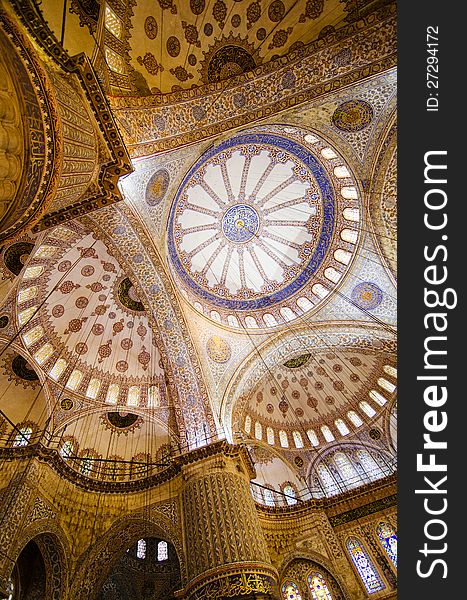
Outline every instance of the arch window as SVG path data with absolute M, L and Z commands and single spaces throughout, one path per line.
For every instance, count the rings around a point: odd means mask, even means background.
M 375 390 L 371 390 L 369 393 L 369 397 L 378 404 L 378 405 L 383 406 L 387 403 L 387 399 L 381 394 Z
M 327 442 L 331 442 L 335 439 L 330 429 L 327 425 L 325 425 L 321 427 L 321 431 L 324 437 Z
M 342 452 L 336 452 L 333 457 L 334 462 L 337 467 L 342 478 L 347 487 L 353 487 L 359 483 L 359 478 L 358 474 L 355 469 L 348 457 Z
M 361 409 L 367 416 L 372 417 L 376 414 L 376 412 L 366 401 L 362 401 L 358 404 Z
M 301 297 L 297 299 L 296 303 L 299 308 L 304 312 L 306 312 L 312 308 L 313 308 L 313 304 L 308 298 L 304 297 Z
M 44 344 L 34 355 L 36 362 L 40 364 L 40 365 L 46 361 L 46 360 L 52 356 L 54 350 L 51 344 Z
M 86 393 L 86 396 L 90 398 L 95 399 L 98 395 L 101 384 L 100 380 L 96 378 L 92 378 L 89 383 L 88 386 Z
M 397 369 L 390 365 L 385 365 L 383 369 L 387 374 L 396 379 L 397 379 Z
M 303 441 L 301 433 L 297 431 L 293 431 L 293 437 L 294 443 L 296 448 L 299 449 L 304 447 Z
M 255 318 L 251 316 L 246 316 L 245 319 L 245 323 L 247 328 L 257 328 L 258 326 Z
M 297 494 L 295 488 L 289 483 L 284 486 L 282 491 L 286 495 L 285 498 L 287 505 L 293 505 L 297 504 Z
M 272 427 L 267 427 L 266 434 L 267 432 L 267 440 L 268 444 L 273 445 L 274 445 L 275 441 L 274 429 L 273 431 Z
M 81 381 L 83 377 L 83 373 L 76 369 L 74 370 L 73 370 L 66 384 L 66 387 L 71 390 L 76 390 L 81 382 Z
M 160 393 L 158 387 L 155 385 L 153 385 L 148 388 L 147 397 L 147 404 L 149 408 L 155 408 L 160 406 Z
M 239 326 L 237 318 L 233 315 L 228 315 L 227 320 L 229 325 L 234 327 L 238 327 Z
M 261 423 L 257 422 L 255 424 L 255 438 L 259 440 L 263 439 L 262 438 L 262 427 Z
M 289 307 L 283 307 L 279 310 L 282 317 L 283 317 L 285 321 L 290 321 L 294 319 L 296 315 L 295 314 Z
M 251 423 L 252 425 L 251 417 L 248 415 L 246 415 L 245 419 L 244 428 L 246 433 L 249 434 L 250 434 L 251 430 Z
M 367 450 L 359 450 L 357 453 L 357 457 L 361 464 L 365 473 L 372 481 L 380 478 L 384 477 L 384 474 L 374 459 Z
M 280 430 L 279 433 L 279 437 L 281 446 L 288 449 L 289 445 L 288 439 L 286 431 L 282 430 Z
M 347 542 L 347 549 L 354 565 L 357 570 L 362 581 L 368 593 L 371 594 L 378 592 L 385 588 L 385 587 L 370 557 L 357 538 L 352 537 Z
M 313 600 L 333 600 L 332 596 L 329 590 L 326 582 L 323 576 L 318 571 L 309 575 L 307 579 L 310 590 Z
M 116 38 L 121 38 L 122 33 L 122 29 L 123 29 L 121 20 L 117 16 L 113 10 L 112 10 L 108 4 L 106 4 L 105 11 L 105 26 Z
M 140 391 L 139 386 L 130 386 L 128 393 L 128 397 L 127 402 L 128 406 L 138 406 L 139 402 Z
M 386 378 L 380 377 L 377 381 L 378 385 L 382 388 L 390 393 L 394 393 L 396 389 L 396 387 L 393 383 L 389 382 Z
M 29 346 L 40 340 L 44 333 L 43 328 L 39 325 L 38 325 L 23 335 L 23 338 L 26 345 Z
M 358 232 L 359 231 L 346 228 L 341 231 L 341 238 L 345 241 L 354 244 L 356 244 L 358 237 Z
M 268 313 L 267 313 L 263 315 L 263 320 L 266 326 L 273 326 L 277 325 L 277 322 L 275 318 L 272 314 Z
M 107 393 L 106 398 L 106 402 L 112 404 L 116 404 L 118 399 L 119 391 L 119 385 L 117 384 L 110 384 Z
M 307 436 L 311 444 L 311 445 L 315 447 L 319 445 L 319 441 L 317 436 L 314 430 L 310 429 L 308 430 L 307 431 Z
M 364 423 L 355 411 L 349 411 L 347 414 L 347 415 L 349 419 L 353 424 L 354 426 L 359 427 Z
M 330 495 L 334 494 L 337 490 L 337 486 L 336 482 L 334 478 L 331 474 L 328 468 L 322 463 L 318 468 L 318 473 L 323 489 L 326 493 Z
M 28 445 L 30 438 L 32 434 L 32 427 L 21 427 L 16 434 L 13 442 L 13 446 L 18 447 L 23 447 Z
M 37 311 L 38 310 L 36 306 L 32 306 L 24 310 L 18 314 L 18 321 L 21 326 L 25 324 L 30 321 Z
M 157 559 L 159 562 L 164 561 L 168 559 L 168 545 L 166 541 L 160 541 L 157 546 Z
M 137 543 L 136 556 L 140 559 L 145 559 L 146 555 L 146 542 L 144 539 L 140 539 Z
M 37 292 L 37 286 L 32 286 L 25 289 L 22 289 L 18 294 L 18 304 L 21 304 L 32 299 L 36 296 Z
M 297 586 L 294 582 L 290 581 L 283 584 L 282 589 L 282 595 L 284 600 L 302 600 L 302 597 Z
M 396 568 L 397 566 L 397 534 L 393 527 L 387 523 L 381 522 L 377 527 L 376 531 L 379 539 L 388 556 Z
M 336 250 L 334 254 L 334 258 L 339 262 L 345 265 L 348 265 L 350 261 L 352 256 L 351 253 L 345 250 L 339 248 L 339 249 Z
M 58 380 L 66 368 L 68 364 L 66 360 L 62 358 L 59 358 L 55 363 L 49 373 L 50 377 L 56 381 Z
M 344 436 L 349 434 L 349 430 L 347 426 L 343 420 L 341 419 L 336 419 L 335 422 L 335 424 L 340 433 Z

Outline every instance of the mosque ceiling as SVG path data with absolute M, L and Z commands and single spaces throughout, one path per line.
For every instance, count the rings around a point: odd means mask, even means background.
M 251 71 L 261 64 L 277 59 L 319 37 L 333 31 L 349 16 L 345 5 L 337 0 L 328 0 L 324 11 L 325 0 L 310 0 L 306 2 L 297 2 L 293 0 L 275 0 L 270 2 L 263 0 L 162 0 L 158 2 L 138 0 L 133 9 L 130 49 L 131 65 L 144 77 L 149 93 L 157 94 L 198 87 L 203 84 L 216 83 Z
M 383 435 L 396 392 L 395 279 L 396 166 L 394 112 L 396 91 L 394 9 L 381 3 L 377 13 L 350 15 L 352 3 L 248 0 L 158 0 L 133 4 L 128 52 L 130 65 L 144 76 L 150 95 L 111 98 L 112 111 L 132 156 L 134 171 L 118 183 L 124 201 L 33 236 L 25 236 L 0 251 L 1 293 L 0 339 L 16 336 L 20 345 L 3 353 L 0 369 L 6 388 L 23 387 L 29 396 L 42 385 L 41 413 L 52 415 L 55 429 L 97 455 L 114 455 L 129 459 L 149 451 L 154 456 L 177 438 L 195 445 L 217 431 L 235 440 L 238 433 L 255 449 L 256 462 L 287 463 L 287 479 L 306 476 L 307 463 L 328 446 L 371 438 L 373 428 Z

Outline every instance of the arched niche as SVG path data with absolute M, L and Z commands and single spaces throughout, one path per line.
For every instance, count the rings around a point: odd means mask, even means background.
M 173 525 L 172 521 L 161 512 L 156 505 L 153 510 L 149 509 L 144 515 L 138 513 L 123 518 L 116 522 L 97 542 L 93 542 L 88 549 L 79 559 L 80 566 L 76 573 L 69 593 L 74 600 L 97 600 L 97 595 L 104 585 L 112 570 L 124 553 L 141 539 L 148 538 L 157 538 L 168 541 L 175 549 L 180 566 L 182 586 L 186 579 L 186 567 L 179 529 Z
M 309 587 L 308 577 L 319 573 L 325 581 L 332 598 L 332 600 L 351 600 L 343 584 L 340 577 L 334 573 L 332 568 L 323 557 L 303 555 L 292 553 L 286 559 L 280 572 L 280 584 L 281 594 L 283 586 L 288 582 L 295 583 L 300 593 L 303 600 L 314 600 Z

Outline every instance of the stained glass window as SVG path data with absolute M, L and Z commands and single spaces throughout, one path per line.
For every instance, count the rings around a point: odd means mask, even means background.
M 60 454 L 65 460 L 72 456 L 74 451 L 73 443 L 69 440 L 66 440 L 68 441 L 65 441 L 60 450 Z
M 288 439 L 287 434 L 284 430 L 280 430 L 279 433 L 279 437 L 281 446 L 287 448 L 289 447 Z
M 274 445 L 275 441 L 274 440 L 275 436 L 274 435 L 274 431 L 271 427 L 267 427 L 267 431 L 266 429 L 267 435 L 267 440 L 268 444 L 273 445 Z
M 349 434 L 349 430 L 347 426 L 343 420 L 341 419 L 336 419 L 335 422 L 335 424 L 341 435 L 345 435 L 344 436 Z
M 307 435 L 309 439 L 311 444 L 315 447 L 319 445 L 319 441 L 317 436 L 314 430 L 310 429 L 308 430 L 307 431 Z
M 61 358 L 56 361 L 54 365 L 51 369 L 49 373 L 50 377 L 56 381 L 57 381 L 63 372 L 66 368 L 68 363 L 65 359 Z
M 297 449 L 303 448 L 304 444 L 303 445 L 303 440 L 300 432 L 296 431 L 293 431 L 293 437 L 294 443 Z
M 302 600 L 302 597 L 296 584 L 292 582 L 285 582 L 282 587 L 282 593 L 284 600 Z
M 82 460 L 81 467 L 81 473 L 86 476 L 90 476 L 92 468 L 94 460 L 90 457 L 87 457 Z
M 325 425 L 321 427 L 321 430 L 326 441 L 329 442 L 333 441 L 335 439 L 330 429 L 327 425 Z
M 122 34 L 122 22 L 112 9 L 106 4 L 105 15 L 105 25 L 108 30 L 114 35 L 118 38 L 120 38 Z
M 277 325 L 277 322 L 275 318 L 272 314 L 268 313 L 267 313 L 263 315 L 263 320 L 267 326 L 273 326 Z
M 137 558 L 141 559 L 145 559 L 146 555 L 146 542 L 144 539 L 140 539 L 137 543 L 137 547 L 136 554 Z
M 397 369 L 390 365 L 385 365 L 384 367 L 384 371 L 391 376 L 395 378 L 397 378 Z
M 357 538 L 350 538 L 347 543 L 347 549 L 367 591 L 370 594 L 375 593 L 381 590 L 385 587 L 368 554 L 362 546 Z
M 42 327 L 38 325 L 26 333 L 24 334 L 23 339 L 27 346 L 29 346 L 40 340 L 44 333 L 44 332 Z
M 130 386 L 128 393 L 128 398 L 127 402 L 128 406 L 138 406 L 139 400 L 140 391 L 139 386 Z
M 316 572 L 308 575 L 308 583 L 312 596 L 313 600 L 333 600 L 324 578 L 320 573 Z
M 13 442 L 13 446 L 18 447 L 26 446 L 27 445 L 32 434 L 32 428 L 30 427 L 22 427 L 24 428 L 20 428 L 15 437 Z
M 160 393 L 158 387 L 155 385 L 148 387 L 148 407 L 152 408 L 159 407 L 160 403 Z
M 71 390 L 76 390 L 80 383 L 83 377 L 83 373 L 75 368 L 71 374 L 65 386 Z
M 390 393 L 392 393 L 396 390 L 396 386 L 383 377 L 379 377 L 377 381 L 378 385 Z
M 37 311 L 38 310 L 36 306 L 32 306 L 19 313 L 18 318 L 19 324 L 22 325 L 26 324 L 34 315 Z
M 272 490 L 268 489 L 264 489 L 264 494 L 265 504 L 268 506 L 274 506 L 274 496 Z
M 294 488 L 291 484 L 287 484 L 283 487 L 283 491 L 285 495 L 286 494 L 285 498 L 288 505 L 293 505 L 297 504 L 296 493 L 295 489 Z
M 20 304 L 32 299 L 36 296 L 37 292 L 37 286 L 31 286 L 31 287 L 24 289 L 21 290 L 18 294 L 18 303 Z
M 51 344 L 47 343 L 39 349 L 34 355 L 34 357 L 37 363 L 40 364 L 44 363 L 53 353 L 53 348 Z
M 363 422 L 360 418 L 355 411 L 349 411 L 347 414 L 347 415 L 349 419 L 356 427 L 360 427 L 363 423 Z
M 37 277 L 42 274 L 44 267 L 40 265 L 35 265 L 37 266 L 28 267 L 25 271 L 23 276 L 23 280 L 32 279 Z
M 248 415 L 246 415 L 245 420 L 244 429 L 245 427 L 245 432 L 248 434 L 250 434 L 251 430 L 251 417 Z
M 160 541 L 157 546 L 157 560 L 159 561 L 163 561 L 168 559 L 168 546 L 167 542 L 163 541 Z
M 381 394 L 375 390 L 371 390 L 369 393 L 369 397 L 381 406 L 383 406 L 387 403 L 387 399 Z
M 374 409 L 365 401 L 361 401 L 359 404 L 359 406 L 362 410 L 364 412 L 370 417 L 373 417 L 376 413 Z
M 389 557 L 395 566 L 397 567 L 397 534 L 393 527 L 385 522 L 380 522 L 377 528 L 377 534 L 380 540 L 380 541 Z
M 92 378 L 89 383 L 88 386 L 86 393 L 86 396 L 90 398 L 94 399 L 97 397 L 101 384 L 100 380 L 96 378 Z
M 336 493 L 337 489 L 337 485 L 333 477 L 325 465 L 321 464 L 318 468 L 318 473 L 323 487 L 325 492 L 329 495 Z
M 262 438 L 262 427 L 261 423 L 257 422 L 255 424 L 255 438 L 259 440 L 263 439 Z

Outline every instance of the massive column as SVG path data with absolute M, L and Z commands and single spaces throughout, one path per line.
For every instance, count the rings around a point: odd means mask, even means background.
M 183 484 L 182 498 L 184 518 L 184 534 L 189 578 L 185 588 L 178 595 L 186 600 L 230 599 L 278 599 L 277 573 L 271 563 L 250 490 L 250 481 L 255 475 L 253 466 L 245 450 L 238 446 L 232 446 L 223 441 L 193 452 L 193 461 L 182 468 Z

